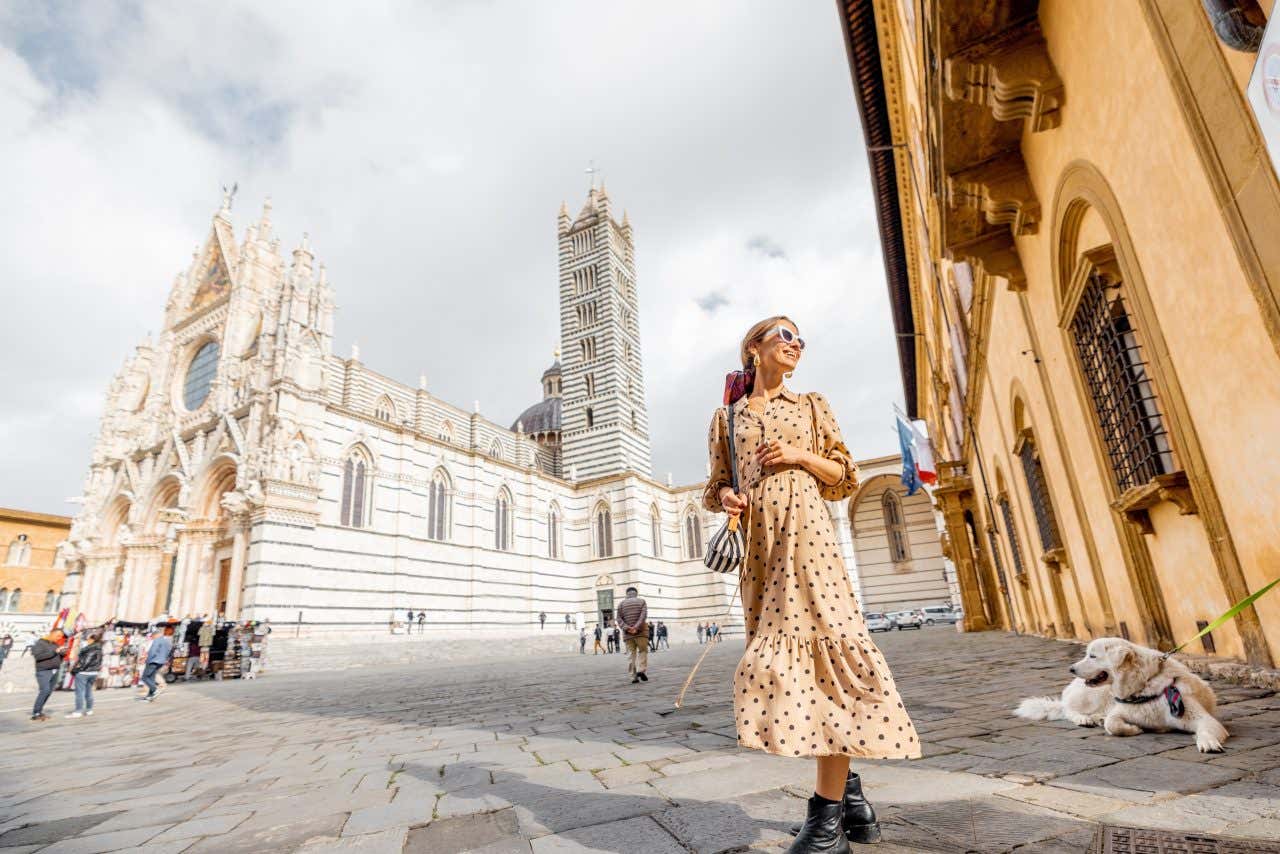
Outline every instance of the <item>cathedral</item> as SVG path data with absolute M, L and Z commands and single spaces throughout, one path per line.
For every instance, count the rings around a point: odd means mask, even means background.
M 702 547 L 716 520 L 699 507 L 701 484 L 677 486 L 652 479 L 632 226 L 625 214 L 618 222 L 605 189 L 593 187 L 576 217 L 562 205 L 557 222 L 561 351 L 541 376 L 541 398 L 506 426 L 431 395 L 426 383 L 402 384 L 364 366 L 355 347 L 347 359 L 333 354 L 334 291 L 306 238 L 285 259 L 269 207 L 235 239 L 228 197 L 213 218 L 206 242 L 172 284 L 159 337 L 140 344 L 111 384 L 84 488 L 84 502 L 62 554 L 69 573 L 63 602 L 93 621 L 207 614 L 296 625 L 299 634 L 385 634 L 389 623 L 410 611 L 425 611 L 428 630 L 449 633 L 518 633 L 537 629 L 540 614 L 608 619 L 628 584 L 640 588 L 654 613 L 669 621 L 724 620 L 734 601 L 732 581 L 705 570 Z

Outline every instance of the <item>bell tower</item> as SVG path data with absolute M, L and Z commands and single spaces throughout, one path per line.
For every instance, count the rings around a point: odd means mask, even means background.
M 563 203 L 558 218 L 558 235 L 563 387 L 562 467 L 567 476 L 582 480 L 628 471 L 651 477 L 651 460 L 638 321 L 638 309 L 632 227 L 625 213 L 620 224 L 612 217 L 610 200 L 603 186 L 596 188 L 593 183 L 583 208 L 573 220 Z

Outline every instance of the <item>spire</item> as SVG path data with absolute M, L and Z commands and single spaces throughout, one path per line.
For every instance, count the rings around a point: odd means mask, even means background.
M 301 243 L 293 252 L 293 263 L 296 275 L 304 279 L 310 279 L 314 257 L 310 247 L 308 234 L 304 231 Z
M 271 236 L 271 216 L 272 206 L 271 197 L 267 196 L 264 201 L 262 215 L 258 225 L 258 232 L 259 238 L 265 241 Z
M 630 229 L 631 227 L 628 211 L 625 208 L 624 211 L 622 223 L 622 227 L 625 229 Z
M 351 361 L 359 361 L 360 357 L 360 352 L 358 342 L 353 340 L 351 347 L 351 355 L 350 357 Z
M 419 378 L 419 389 L 423 391 L 427 391 L 427 377 L 425 372 L 421 372 Z

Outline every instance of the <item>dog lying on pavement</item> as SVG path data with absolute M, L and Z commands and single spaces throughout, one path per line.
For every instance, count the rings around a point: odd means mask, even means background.
M 1216 699 L 1211 687 L 1179 661 L 1164 656 L 1156 650 L 1140 646 L 1119 638 L 1099 638 L 1087 644 L 1085 657 L 1071 666 L 1070 672 L 1077 677 L 1064 689 L 1060 699 L 1049 697 L 1027 698 L 1020 703 L 1014 714 L 1029 720 L 1068 720 L 1080 726 L 1103 726 L 1108 735 L 1131 736 L 1146 731 L 1183 731 L 1195 734 L 1197 747 L 1202 752 L 1220 752 L 1229 732 L 1215 717 Z

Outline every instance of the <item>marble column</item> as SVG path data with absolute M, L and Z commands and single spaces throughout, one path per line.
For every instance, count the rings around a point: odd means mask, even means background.
M 239 519 L 234 522 L 233 545 L 228 585 L 226 613 L 227 619 L 239 620 L 248 543 L 248 528 L 247 519 Z

